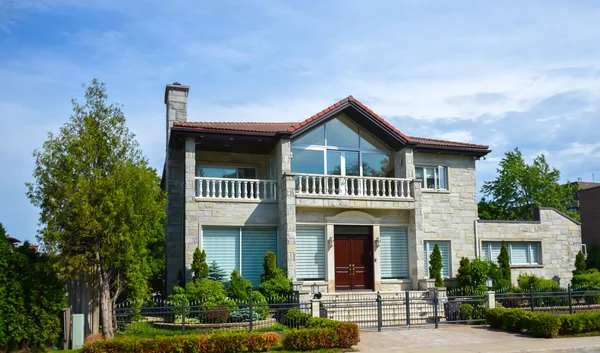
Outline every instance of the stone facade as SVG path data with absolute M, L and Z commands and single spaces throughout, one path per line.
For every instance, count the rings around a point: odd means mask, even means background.
M 560 280 L 561 285 L 566 286 L 571 281 L 576 255 L 581 249 L 581 228 L 579 223 L 551 208 L 541 208 L 536 214 L 536 221 L 477 221 L 478 254 L 481 254 L 481 243 L 488 241 L 518 241 L 541 242 L 541 265 L 512 265 L 512 278 L 515 283 L 520 273 L 526 273 L 538 276 Z

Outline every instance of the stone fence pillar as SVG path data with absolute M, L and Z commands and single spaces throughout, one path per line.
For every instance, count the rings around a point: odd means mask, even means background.
M 495 292 L 493 291 L 489 291 L 485 293 L 486 303 L 486 309 L 491 309 L 495 308 Z
M 318 299 L 311 299 L 311 316 L 314 317 L 320 317 L 320 300 Z

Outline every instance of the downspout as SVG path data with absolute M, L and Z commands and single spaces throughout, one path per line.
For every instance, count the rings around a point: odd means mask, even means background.
M 479 218 L 476 218 L 474 221 L 474 229 L 475 247 L 475 258 L 479 258 L 479 250 L 478 233 L 478 229 L 477 225 L 478 225 Z

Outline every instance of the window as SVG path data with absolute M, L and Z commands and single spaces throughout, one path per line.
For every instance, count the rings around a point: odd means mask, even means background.
M 325 280 L 325 228 L 322 226 L 317 226 L 297 225 L 296 230 L 296 250 L 297 272 L 297 278 L 300 280 Z
M 444 166 L 419 166 L 415 167 L 416 177 L 422 181 L 421 185 L 422 189 L 438 190 L 439 189 L 444 190 L 448 190 L 448 168 Z
M 395 177 L 394 157 L 390 150 L 382 143 L 345 116 L 339 116 L 312 130 L 292 142 L 292 172 L 314 174 L 365 176 L 386 177 Z
M 229 276 L 234 269 L 238 269 L 244 278 L 251 281 L 254 287 L 258 287 L 263 269 L 264 256 L 267 251 L 274 251 L 277 255 L 277 229 L 273 228 L 245 227 L 241 228 L 237 227 L 203 227 L 202 242 L 202 248 L 207 254 L 206 262 L 210 265 L 214 260 Z
M 380 239 L 381 279 L 405 279 L 409 278 L 409 271 L 408 256 L 409 252 L 408 247 L 408 232 L 407 228 L 387 227 L 380 227 Z
M 430 257 L 433 252 L 435 245 L 437 244 L 440 250 L 442 257 L 442 278 L 449 278 L 451 273 L 450 268 L 450 241 L 425 241 L 425 274 L 428 279 L 429 277 L 429 265 Z
M 530 265 L 541 264 L 541 258 L 540 254 L 541 244 L 540 242 L 505 242 L 510 257 L 511 265 Z M 497 257 L 499 256 L 501 248 L 501 242 L 482 242 L 482 257 L 487 260 L 490 260 L 497 264 Z
M 257 175 L 256 168 L 252 167 L 219 166 L 209 166 L 197 165 L 197 177 L 218 178 L 228 178 L 251 179 L 256 179 Z

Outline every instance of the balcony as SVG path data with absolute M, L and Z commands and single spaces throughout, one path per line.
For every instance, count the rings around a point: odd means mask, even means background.
M 413 180 L 409 179 L 374 177 L 346 176 L 330 175 L 308 174 L 293 174 L 295 178 L 296 196 L 327 196 L 343 198 L 365 198 L 399 200 L 412 200 L 414 196 Z
M 244 200 L 263 201 L 265 200 L 270 201 L 277 199 L 277 182 L 273 180 L 247 179 L 229 178 L 219 178 L 195 177 L 196 199 Z

